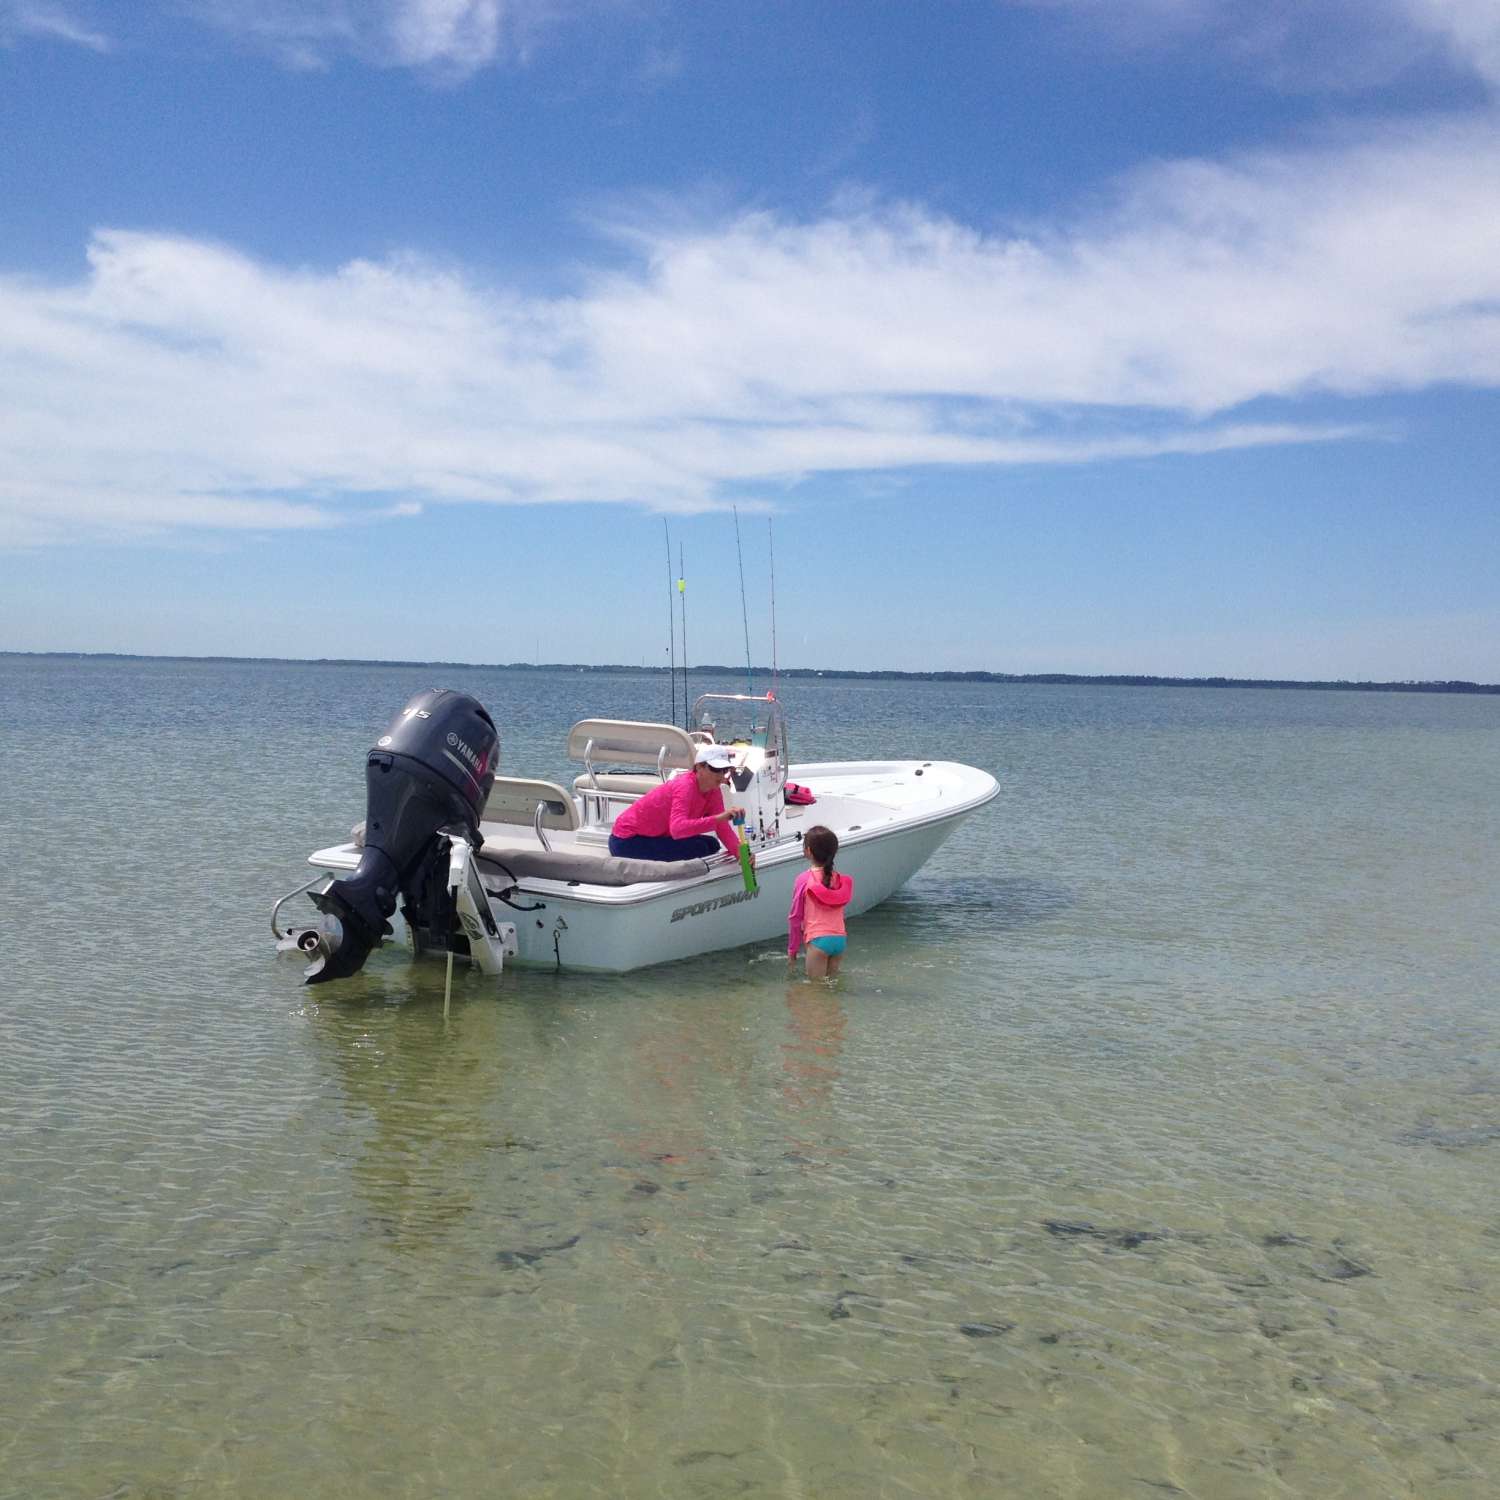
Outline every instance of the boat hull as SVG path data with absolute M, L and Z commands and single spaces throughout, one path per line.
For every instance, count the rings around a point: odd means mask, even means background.
M 619 973 L 773 939 L 785 942 L 788 912 L 796 877 L 808 866 L 796 849 L 792 859 L 759 858 L 756 892 L 747 892 L 737 863 L 715 878 L 662 889 L 643 899 L 613 904 L 533 887 L 517 899 L 544 900 L 546 910 L 520 914 L 497 904 L 495 912 L 517 922 L 518 953 L 513 962 L 528 967 L 556 967 L 587 972 Z M 959 823 L 963 814 L 917 827 L 891 832 L 841 849 L 837 868 L 853 877 L 856 891 L 847 913 L 852 916 L 871 909 L 894 893 L 925 863 Z

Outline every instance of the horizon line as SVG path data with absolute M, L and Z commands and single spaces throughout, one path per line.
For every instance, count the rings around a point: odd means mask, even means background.
M 1146 686 L 1500 694 L 1500 685 L 1457 679 L 1417 679 L 1383 680 L 1353 679 L 1238 678 L 1223 675 L 1181 676 L 1146 673 L 1011 673 L 980 669 L 940 669 L 936 670 L 752 667 L 713 663 L 676 667 L 621 663 L 539 662 L 480 663 L 445 660 L 401 660 L 354 658 L 164 654 L 103 651 L 19 651 L 0 648 L 0 658 L 174 662 L 457 669 L 462 670 L 547 671 L 662 674 L 681 673 L 736 675 L 742 671 L 768 678 L 944 681 L 987 682 L 1002 685 L 1079 685 Z

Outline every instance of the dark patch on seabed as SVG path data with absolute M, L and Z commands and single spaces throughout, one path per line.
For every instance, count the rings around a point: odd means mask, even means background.
M 1145 1243 L 1164 1240 L 1168 1237 L 1160 1232 L 1142 1229 L 1120 1228 L 1101 1228 L 1091 1222 L 1053 1219 L 1043 1220 L 1044 1226 L 1049 1233 L 1062 1238 L 1086 1238 L 1098 1240 L 1115 1248 L 1134 1249 Z
M 1401 1133 L 1396 1137 L 1398 1143 L 1406 1145 L 1428 1145 L 1450 1151 L 1457 1151 L 1500 1141 L 1500 1124 L 1488 1123 L 1466 1127 L 1452 1128 L 1442 1127 L 1427 1119 L 1409 1130 Z
M 1014 1330 L 1016 1326 L 1013 1322 L 976 1322 L 961 1323 L 957 1330 L 966 1337 L 975 1339 L 1001 1336 Z
M 1286 1233 L 1273 1233 L 1262 1238 L 1262 1245 L 1269 1249 L 1293 1248 L 1314 1250 L 1314 1259 L 1303 1263 L 1301 1268 L 1316 1279 L 1331 1282 L 1353 1280 L 1376 1274 L 1370 1265 L 1346 1253 L 1343 1242 L 1335 1239 L 1329 1248 L 1323 1251 L 1316 1250 L 1307 1239 Z
M 829 1318 L 834 1321 L 848 1319 L 851 1315 L 846 1303 L 850 1299 L 866 1302 L 877 1307 L 883 1305 L 880 1299 L 853 1289 L 845 1289 L 836 1294 L 835 1301 L 828 1314 Z
M 1310 1252 L 1300 1263 L 1299 1269 L 1316 1279 L 1329 1282 L 1347 1282 L 1376 1274 L 1365 1260 L 1348 1253 L 1342 1240 L 1336 1239 L 1326 1248 L 1319 1248 L 1309 1238 L 1285 1231 L 1274 1231 L 1261 1236 L 1261 1248 L 1269 1250 L 1289 1249 Z M 1200 1245 L 1206 1242 L 1202 1234 L 1173 1233 L 1139 1228 L 1099 1226 L 1089 1220 L 1046 1219 L 1041 1222 L 1048 1233 L 1064 1240 L 1097 1242 L 1112 1250 L 1136 1250 L 1143 1246 L 1171 1241 Z
M 904 917 L 916 915 L 947 925 L 965 925 L 982 915 L 989 930 L 1005 930 L 1048 920 L 1070 909 L 1076 902 L 1074 891 L 1062 885 L 1029 879 L 967 874 L 915 878 L 878 908 L 876 913 Z
M 507 1269 L 515 1269 L 535 1264 L 547 1255 L 565 1251 L 577 1245 L 581 1239 L 581 1235 L 575 1235 L 557 1244 L 521 1248 L 516 1250 L 504 1250 L 497 1252 L 496 1259 L 501 1266 Z

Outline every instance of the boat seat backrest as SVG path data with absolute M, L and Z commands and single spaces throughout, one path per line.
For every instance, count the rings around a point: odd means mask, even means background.
M 575 830 L 581 825 L 577 805 L 570 794 L 558 784 L 549 781 L 515 777 L 497 777 L 482 814 L 480 821 L 533 827 L 538 804 L 546 806 L 541 821 L 543 828 Z
M 660 779 L 653 773 L 625 773 L 597 772 L 593 778 L 586 772 L 575 777 L 573 781 L 574 791 L 580 793 L 594 791 L 621 794 L 631 797 L 637 797 L 647 794 L 661 784 Z
M 639 767 L 652 772 L 689 769 L 692 765 L 695 746 L 688 732 L 672 725 L 645 722 L 592 719 L 575 723 L 568 737 L 567 754 L 571 760 L 596 767 L 607 765 Z

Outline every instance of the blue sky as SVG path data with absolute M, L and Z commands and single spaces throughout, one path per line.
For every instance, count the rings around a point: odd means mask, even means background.
M 784 666 L 1500 680 L 1500 7 L 1492 0 L 932 0 L 909 4 L 503 0 L 0 0 L 0 649 L 657 663 L 666 659 L 664 520 L 686 556 L 693 659 L 738 662 L 745 651 L 731 506 L 740 509 L 753 655 L 769 660 L 768 550 L 775 537 L 777 644 Z

